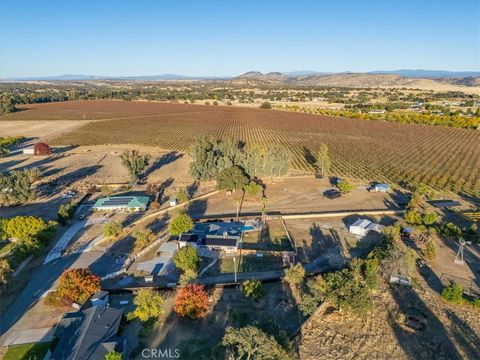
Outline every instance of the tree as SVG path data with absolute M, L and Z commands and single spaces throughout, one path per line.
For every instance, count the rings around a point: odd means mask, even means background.
M 111 221 L 107 223 L 104 226 L 103 232 L 105 237 L 109 237 L 112 238 L 116 237 L 121 233 L 122 229 L 121 225 L 119 222 L 115 221 Z
M 179 281 L 180 285 L 184 286 L 193 282 L 198 276 L 197 272 L 195 270 L 189 269 L 187 269 L 183 271 L 183 272 L 180 276 Z
M 302 283 L 305 276 L 305 270 L 302 265 L 298 263 L 285 271 L 285 276 L 284 278 L 286 282 L 293 286 L 297 286 L 301 284 Z
M 194 225 L 193 221 L 187 213 L 184 212 L 180 212 L 175 215 L 170 224 L 169 229 L 169 233 L 172 235 L 177 236 L 183 233 L 187 232 L 192 229 Z
M 136 295 L 133 301 L 136 307 L 132 312 L 128 313 L 127 318 L 129 320 L 136 318 L 143 322 L 147 321 L 151 318 L 159 318 L 164 312 L 164 300 L 160 294 L 160 293 L 152 289 L 140 289 Z
M 2 93 L 0 99 L 0 113 L 10 113 L 15 111 L 15 102 L 14 97 L 10 94 L 2 91 Z
M 320 147 L 319 153 L 318 153 L 315 165 L 317 169 L 319 175 L 323 178 L 326 174 L 330 172 L 331 163 L 328 151 L 328 147 L 326 144 L 322 143 Z
M 263 102 L 260 106 L 260 109 L 271 109 L 272 107 L 271 103 L 267 101 Z
M 434 243 L 432 240 L 430 240 L 426 243 L 425 247 L 421 252 L 426 261 L 430 261 L 434 260 L 436 256 L 436 251 Z
M 189 197 L 185 189 L 180 189 L 177 191 L 176 198 L 180 204 L 188 201 L 189 199 Z
M 9 205 L 22 204 L 34 200 L 36 196 L 36 192 L 33 188 L 33 183 L 38 180 L 40 174 L 38 169 L 26 169 L 28 170 L 20 171 L 12 170 L 11 172 L 4 174 L 0 174 L 0 192 L 0 205 Z
M 130 175 L 132 185 L 133 184 L 137 184 L 140 180 L 143 172 L 149 164 L 150 159 L 150 155 L 146 154 L 147 155 L 142 155 L 136 150 L 131 150 L 123 153 L 120 158 L 121 158 L 122 164 L 128 171 Z
M 249 180 L 247 176 L 241 168 L 237 166 L 233 166 L 223 170 L 218 174 L 217 181 L 217 189 L 222 190 L 234 191 L 239 189 L 243 189 L 244 186 L 248 184 Z
M 66 204 L 61 204 L 58 211 L 57 218 L 58 216 L 58 221 L 61 225 L 65 225 L 69 219 L 73 218 L 74 215 L 77 208 L 77 205 L 73 203 L 70 203 Z
M 118 352 L 117 352 L 113 350 L 113 351 L 108 352 L 105 356 L 105 360 L 123 360 L 123 356 L 122 353 Z
M 291 358 L 284 348 L 282 348 L 275 338 L 275 337 L 266 333 L 255 326 L 250 325 L 245 327 L 239 328 L 227 327 L 225 334 L 222 340 L 222 345 L 225 347 L 230 359 L 240 359 L 273 360 L 282 360 Z
M 36 237 L 48 228 L 48 224 L 42 219 L 38 217 L 32 216 L 17 216 L 10 219 L 5 219 L 2 223 L 2 232 L 1 237 L 4 239 L 9 239 L 12 241 L 23 241 L 30 240 Z
M 291 154 L 284 146 L 277 144 L 269 146 L 265 155 L 264 164 L 264 174 L 271 177 L 276 176 L 285 176 L 288 172 L 290 164 Z
M 156 237 L 154 233 L 149 229 L 139 229 L 134 231 L 132 235 L 135 239 L 135 243 L 138 247 L 138 248 L 142 249 L 148 245 L 152 242 L 155 241 Z
M 200 261 L 196 248 L 192 246 L 184 246 L 177 251 L 174 256 L 174 260 L 175 266 L 185 272 L 189 270 L 197 272 Z
M 422 219 L 419 213 L 415 210 L 408 210 L 405 215 L 405 220 L 408 224 L 413 225 L 419 225 L 422 223 Z
M 258 194 L 262 192 L 263 188 L 258 182 L 254 181 L 250 181 L 249 183 L 244 186 L 244 190 L 251 198 L 255 198 Z
M 4 259 L 1 259 L 0 262 L 0 286 L 6 286 L 11 275 L 12 271 L 12 270 L 8 261 Z
M 261 298 L 264 294 L 262 284 L 260 280 L 245 280 L 242 285 L 242 289 L 246 297 L 249 297 L 256 301 Z
M 100 289 L 100 277 L 95 275 L 87 268 L 81 268 L 77 269 L 71 269 L 67 270 L 60 276 L 58 284 L 56 288 L 57 293 L 63 298 L 67 298 L 78 303 L 83 303 L 94 293 Z
M 174 307 L 174 311 L 181 316 L 186 316 L 192 319 L 200 318 L 205 316 L 209 308 L 209 303 L 208 296 L 205 290 L 203 285 L 189 284 L 179 290 L 178 291 Z
M 434 224 L 437 219 L 437 214 L 434 212 L 430 212 L 432 213 L 427 213 L 423 214 L 422 219 L 423 224 L 427 226 Z
M 343 180 L 336 185 L 339 190 L 344 194 L 348 193 L 352 191 L 354 187 L 352 183 L 347 180 Z

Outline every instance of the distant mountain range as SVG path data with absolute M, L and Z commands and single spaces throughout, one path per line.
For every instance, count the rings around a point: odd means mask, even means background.
M 446 78 L 455 78 L 480 77 L 480 71 L 455 71 L 411 69 L 401 69 L 403 70 L 383 71 L 381 70 L 361 73 L 343 72 L 340 73 L 311 71 L 307 70 L 284 72 L 271 72 L 266 74 L 256 71 L 251 71 L 238 76 L 188 76 L 168 73 L 157 75 L 135 76 L 102 76 L 78 74 L 68 74 L 53 76 L 23 77 L 16 77 L 0 79 L 3 81 L 69 81 L 108 80 L 142 80 L 146 81 L 151 80 L 221 80 L 244 79 L 270 80 L 277 81 L 286 81 L 289 79 L 295 79 L 309 77 L 316 77 L 340 75 L 361 74 L 388 75 L 396 75 L 408 78 L 429 78 L 433 79 Z

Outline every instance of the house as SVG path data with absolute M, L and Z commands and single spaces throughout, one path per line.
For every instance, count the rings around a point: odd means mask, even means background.
M 387 192 L 391 189 L 390 188 L 389 184 L 385 183 L 378 183 L 372 186 L 370 191 L 379 192 Z
M 149 196 L 116 196 L 114 197 L 109 197 L 101 198 L 97 200 L 93 207 L 93 211 L 145 211 L 148 205 L 149 201 Z
M 384 227 L 383 225 L 377 224 L 365 219 L 359 219 L 349 227 L 349 232 L 355 235 L 360 236 L 366 236 L 370 231 L 374 231 L 380 233 L 381 233 Z
M 104 360 L 107 353 L 114 351 L 122 353 L 124 358 L 126 358 L 126 339 L 117 335 L 122 317 L 122 310 L 103 306 L 94 306 L 83 310 L 65 314 L 55 330 L 54 337 L 58 338 L 58 342 L 53 350 L 50 360 L 78 360 L 82 359 L 97 360 Z
M 234 253 L 239 249 L 240 236 L 232 236 L 224 235 L 226 236 L 218 235 L 207 235 L 200 240 L 196 245 L 200 248 L 206 248 L 213 251 L 222 251 L 228 253 Z
M 108 292 L 102 290 L 98 290 L 97 292 L 93 294 L 91 298 L 90 297 L 91 306 L 107 306 L 109 300 L 109 296 Z
M 147 273 L 151 275 L 164 275 L 171 268 L 170 264 L 172 263 L 175 252 L 178 250 L 179 246 L 177 242 L 172 241 L 161 244 L 157 251 L 156 255 L 153 259 L 142 262 L 136 264 L 136 269 L 142 272 Z

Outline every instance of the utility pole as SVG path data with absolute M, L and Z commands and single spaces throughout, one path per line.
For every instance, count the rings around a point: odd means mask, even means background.
M 234 255 L 233 259 L 234 263 L 234 281 L 236 285 L 237 282 L 237 271 L 236 262 L 236 258 Z

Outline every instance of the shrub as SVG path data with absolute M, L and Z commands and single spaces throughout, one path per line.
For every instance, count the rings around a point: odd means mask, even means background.
M 177 314 L 183 317 L 186 316 L 193 319 L 201 318 L 205 316 L 209 308 L 208 296 L 203 285 L 189 284 L 179 290 L 178 291 L 175 303 L 174 310 Z
M 446 300 L 453 303 L 457 303 L 458 304 L 463 303 L 464 299 L 463 298 L 463 289 L 459 284 L 453 283 L 443 289 L 441 296 Z
M 198 276 L 197 272 L 191 269 L 187 269 L 180 275 L 179 282 L 180 284 L 184 286 L 190 283 L 198 277 Z
M 260 106 L 260 109 L 271 109 L 272 107 L 271 103 L 267 101 L 263 102 Z
M 64 305 L 63 298 L 57 291 L 50 291 L 47 295 L 44 300 L 44 303 L 49 306 L 60 306 Z
M 437 214 L 434 212 L 430 213 L 427 213 L 423 214 L 422 219 L 423 224 L 427 226 L 432 225 L 437 219 Z
M 189 197 L 185 189 L 180 189 L 177 191 L 176 198 L 180 204 L 188 201 L 189 199 Z
M 419 225 L 422 223 L 422 219 L 420 215 L 417 211 L 413 210 L 408 210 L 405 215 L 405 220 L 408 224 L 413 225 Z
M 152 242 L 155 241 L 156 237 L 154 233 L 149 229 L 139 229 L 134 231 L 132 235 L 135 239 L 135 243 L 141 250 Z
M 434 260 L 436 256 L 436 251 L 435 246 L 432 240 L 430 240 L 426 243 L 425 247 L 421 252 L 423 257 L 428 261 Z
M 460 237 L 462 234 L 462 230 L 456 225 L 450 222 L 449 223 L 443 224 L 441 228 L 440 227 L 440 231 L 443 235 L 453 237 Z

